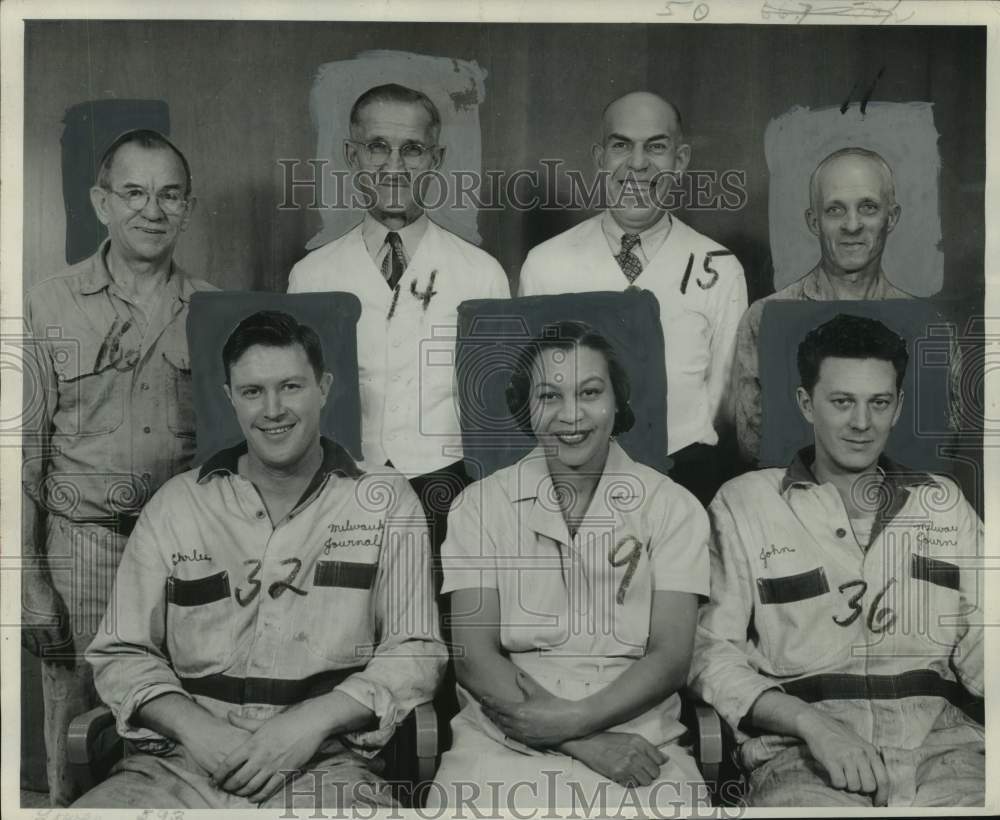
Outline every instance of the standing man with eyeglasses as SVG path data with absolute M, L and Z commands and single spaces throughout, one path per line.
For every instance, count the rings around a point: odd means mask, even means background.
M 170 477 L 189 468 L 195 452 L 191 373 L 185 326 L 192 293 L 214 287 L 183 272 L 172 260 L 174 249 L 194 210 L 189 163 L 172 143 L 154 130 L 133 130 L 120 135 L 103 154 L 90 202 L 110 235 L 92 257 L 40 282 L 26 296 L 26 319 L 31 337 L 25 346 L 23 503 L 22 644 L 42 660 L 48 783 L 52 805 L 68 805 L 81 792 L 66 758 L 66 732 L 71 719 L 98 704 L 90 667 L 82 656 L 103 618 L 124 546 L 144 503 Z
M 350 111 L 350 136 L 344 145 L 347 162 L 357 175 L 358 189 L 374 194 L 361 223 L 343 236 L 310 253 L 291 269 L 288 292 L 349 291 L 361 299 L 362 311 L 357 330 L 364 463 L 369 470 L 389 463 L 407 476 L 421 500 L 432 539 L 436 588 L 440 587 L 439 553 L 452 500 L 470 482 L 463 466 L 453 348 L 459 303 L 470 299 L 510 297 L 509 284 L 502 268 L 491 256 L 434 223 L 422 209 L 419 192 L 420 175 L 440 168 L 446 148 L 439 144 L 441 118 L 438 109 L 424 93 L 394 83 L 369 89 L 358 98 Z
M 614 100 L 604 110 L 601 141 L 591 149 L 607 204 L 606 210 L 538 246 L 529 253 L 520 272 L 520 296 L 590 291 L 613 291 L 636 287 L 652 291 L 659 301 L 665 345 L 668 453 L 674 463 L 669 475 L 707 505 L 725 476 L 717 451 L 719 433 L 725 422 L 723 394 L 728 382 L 738 323 L 748 303 L 743 268 L 731 251 L 687 226 L 667 209 L 677 197 L 678 183 L 690 160 L 690 147 L 684 140 L 681 118 L 676 106 L 656 94 L 638 90 Z

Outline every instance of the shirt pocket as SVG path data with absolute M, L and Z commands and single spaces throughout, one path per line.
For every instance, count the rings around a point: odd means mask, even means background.
M 226 670 L 235 652 L 235 635 L 237 615 L 232 597 L 228 572 L 224 570 L 213 574 L 195 578 L 167 578 L 167 647 L 174 667 L 182 675 L 200 675 Z
M 167 401 L 167 428 L 176 435 L 193 438 L 195 434 L 195 418 L 193 402 L 193 389 L 192 374 L 189 355 L 185 352 L 168 349 L 161 353 L 164 363 L 166 382 L 164 395 Z
M 67 435 L 100 435 L 112 433 L 120 428 L 124 419 L 126 402 L 137 354 L 114 347 L 110 348 L 105 344 L 99 347 L 88 344 L 75 345 L 59 344 L 52 349 L 52 361 L 58 383 L 58 404 L 55 412 L 57 431 Z
M 755 625 L 761 640 L 761 649 L 777 674 L 798 675 L 828 665 L 827 661 L 844 659 L 839 650 L 840 645 L 854 630 L 838 626 L 832 619 L 830 586 L 824 569 L 820 567 L 791 575 L 762 577 L 756 579 Z
M 924 621 L 926 629 L 914 631 L 925 636 L 926 641 L 939 647 L 951 649 L 957 641 L 963 620 L 976 620 L 973 610 L 975 602 L 967 602 L 964 612 L 961 597 L 961 570 L 959 566 L 949 561 L 920 554 L 911 554 L 910 571 L 913 606 L 917 617 Z
M 373 599 L 378 571 L 378 563 L 360 560 L 355 556 L 338 557 L 316 561 L 308 597 L 302 599 L 295 634 L 299 640 L 303 635 L 309 652 L 315 656 L 342 666 L 358 666 L 366 664 L 374 649 L 376 634 L 373 611 Z

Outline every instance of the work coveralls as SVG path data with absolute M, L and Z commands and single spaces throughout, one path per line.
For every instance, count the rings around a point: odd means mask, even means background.
M 843 501 L 833 484 L 818 484 L 806 465 L 814 458 L 809 447 L 786 469 L 768 469 L 745 474 L 725 484 L 709 509 L 713 529 L 710 603 L 702 608 L 690 680 L 692 687 L 731 724 L 739 742 L 739 762 L 749 771 L 750 805 L 871 805 L 870 797 L 833 789 L 803 743 L 796 738 L 757 733 L 740 724 L 762 692 L 776 687 L 815 706 L 879 749 L 890 776 L 889 805 L 983 805 L 984 729 L 971 716 L 983 694 L 982 597 L 977 561 L 982 545 L 982 525 L 953 480 L 904 468 L 884 458 L 878 463 L 884 479 L 868 500 L 878 506 L 867 550 L 858 545 Z

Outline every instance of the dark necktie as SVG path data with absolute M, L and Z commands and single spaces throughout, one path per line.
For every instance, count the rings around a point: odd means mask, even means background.
M 636 233 L 623 233 L 621 241 L 621 251 L 614 256 L 630 284 L 637 278 L 642 271 L 642 265 L 638 257 L 631 249 L 640 244 L 640 236 Z
M 382 273 L 390 289 L 394 290 L 397 286 L 406 266 L 401 239 L 397 232 L 389 231 L 386 236 L 386 243 L 390 246 L 382 262 Z

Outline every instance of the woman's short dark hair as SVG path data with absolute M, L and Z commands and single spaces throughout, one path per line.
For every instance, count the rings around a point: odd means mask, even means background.
M 907 342 L 879 320 L 847 314 L 838 314 L 833 318 L 810 331 L 799 345 L 797 355 L 797 364 L 801 385 L 810 395 L 819 378 L 819 373 L 822 362 L 825 358 L 876 359 L 890 362 L 895 369 L 897 391 L 901 388 L 908 362 Z
M 257 345 L 280 348 L 291 347 L 297 345 L 302 347 L 318 381 L 322 378 L 325 368 L 321 341 L 316 332 L 310 327 L 300 323 L 290 314 L 279 311 L 258 311 L 242 320 L 230 335 L 223 346 L 222 355 L 226 384 L 230 384 L 230 374 L 232 365 L 242 357 L 250 347 Z
M 631 430 L 636 420 L 629 403 L 631 390 L 629 376 L 614 347 L 601 333 L 582 322 L 565 320 L 545 325 L 539 335 L 524 346 L 517 357 L 506 391 L 506 396 L 508 407 L 519 429 L 531 435 L 530 403 L 532 371 L 542 351 L 548 349 L 570 349 L 581 346 L 600 352 L 605 358 L 615 399 L 616 410 L 611 436 Z

